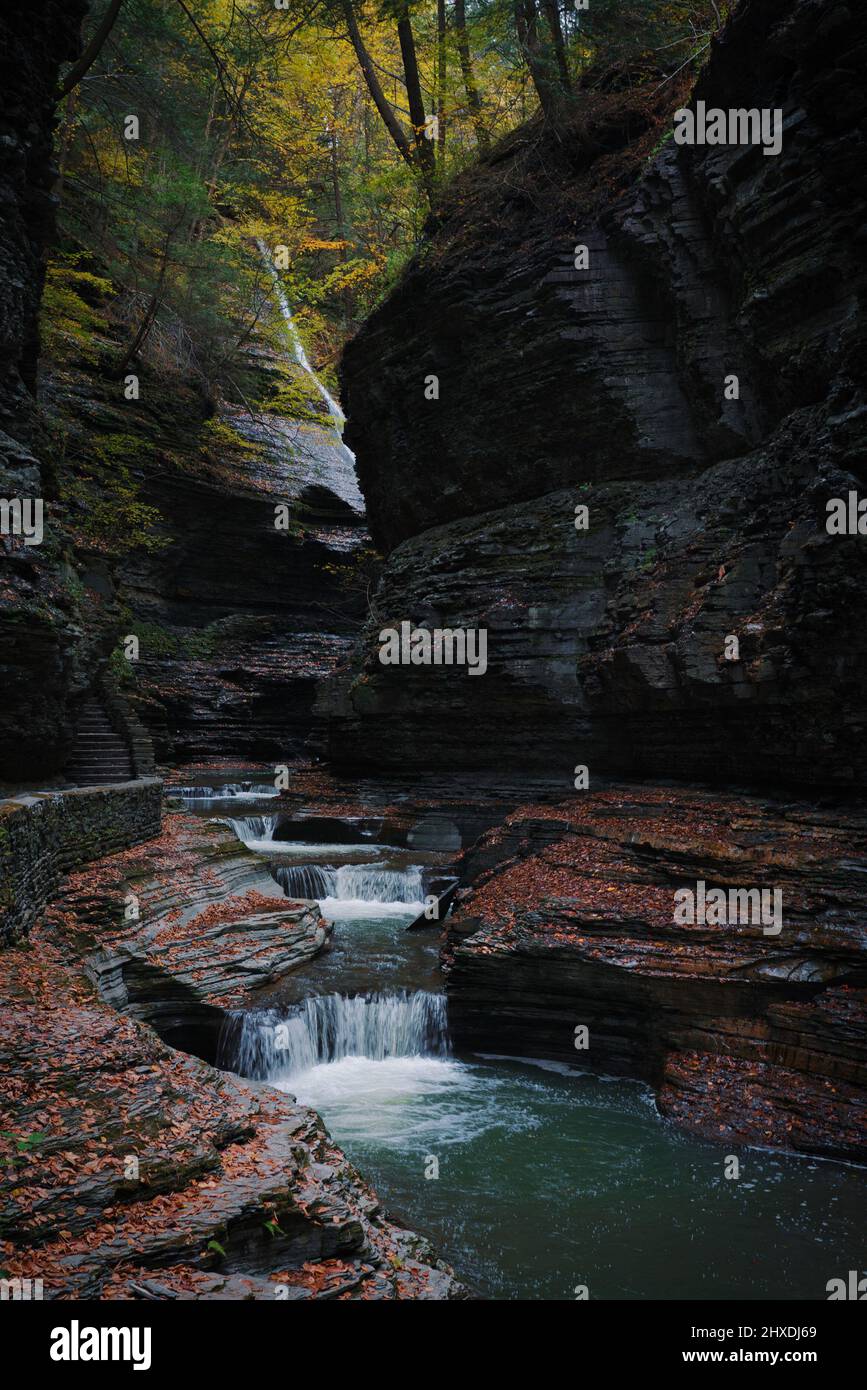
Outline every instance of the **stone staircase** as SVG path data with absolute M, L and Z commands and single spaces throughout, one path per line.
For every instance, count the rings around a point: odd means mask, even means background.
M 65 775 L 70 783 L 81 786 L 100 785 L 130 781 L 136 777 L 130 746 L 125 738 L 117 732 L 101 699 L 94 694 L 86 700 L 79 715 L 75 741 Z

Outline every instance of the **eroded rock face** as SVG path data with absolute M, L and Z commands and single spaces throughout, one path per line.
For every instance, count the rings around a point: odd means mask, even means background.
M 107 303 L 99 303 L 102 330 L 78 360 L 70 342 L 61 362 L 40 361 L 39 409 L 36 405 L 39 309 L 46 251 L 55 242 L 52 147 L 59 66 L 75 56 L 85 4 L 60 5 L 43 0 L 3 20 L 4 117 L 0 131 L 0 369 L 0 498 L 42 500 L 45 536 L 36 544 L 0 534 L 0 782 L 16 786 L 61 779 L 73 745 L 77 718 L 122 636 L 140 636 L 139 680 L 125 683 L 155 739 L 160 760 L 176 762 L 207 754 L 284 758 L 309 736 L 315 684 L 346 654 L 363 603 L 354 560 L 370 548 L 351 460 L 315 386 L 303 372 L 310 405 L 297 420 L 267 409 L 252 415 L 206 396 L 199 381 L 177 373 L 164 378 L 137 361 L 142 401 L 127 402 L 109 367 L 124 354 Z M 263 378 L 279 375 L 279 354 L 250 347 Z M 289 526 L 275 528 L 275 504 L 287 504 Z M 136 513 L 156 517 L 159 536 L 149 535 Z
M 73 498 L 70 514 L 83 555 L 95 544 L 73 499 L 76 475 L 89 476 L 95 450 L 112 459 L 118 449 L 142 504 L 152 509 L 153 527 L 146 544 L 131 536 L 96 538 L 111 549 L 104 562 L 125 608 L 125 629 L 139 639 L 139 659 L 122 665 L 124 691 L 153 737 L 158 760 L 174 765 L 210 755 L 283 761 L 310 735 L 315 688 L 347 655 L 362 607 L 363 577 L 358 578 L 359 556 L 371 554 L 351 461 L 329 419 L 304 423 L 264 411 L 252 417 L 206 400 L 194 382 L 175 377 L 160 381 L 141 365 L 141 400 L 121 401 L 117 383 L 92 380 L 87 363 L 46 364 L 41 387 L 46 408 L 67 433 L 62 489 Z M 263 351 L 256 358 L 265 391 L 274 362 Z M 286 525 L 275 525 L 277 507 L 284 507 Z
M 107 1299 L 150 1298 L 451 1298 L 464 1294 L 447 1267 L 439 1264 L 425 1242 L 382 1217 L 375 1195 L 329 1139 L 318 1116 L 267 1086 L 243 1081 L 167 1048 L 150 1028 L 99 1003 L 62 930 L 39 928 L 29 955 L 14 947 L 0 954 L 5 998 L 13 1002 L 0 1021 L 4 1122 L 15 1137 L 39 1136 L 22 1151 L 9 1137 L 0 1140 L 9 1160 L 0 1179 L 0 1249 L 8 1278 L 42 1278 L 45 1299 Z
M 226 1009 L 242 1004 L 253 992 L 275 982 L 316 955 L 325 946 L 331 930 L 314 903 L 288 901 L 263 862 L 240 843 L 232 829 L 213 820 L 174 814 L 167 816 L 161 836 L 101 861 L 95 866 L 69 875 L 50 913 L 52 919 L 74 933 L 83 964 L 105 1002 L 151 1024 L 170 1044 L 214 1061 Z
M 423 1240 L 383 1217 L 372 1191 L 329 1138 L 319 1117 L 271 1087 L 240 1079 L 166 1045 L 154 1029 L 188 1045 L 225 1016 L 223 1004 L 245 1002 L 258 986 L 293 968 L 322 947 L 326 933 L 316 907 L 285 901 L 254 860 L 226 828 L 171 816 L 161 837 L 70 876 L 60 897 L 23 945 L 0 950 L 0 983 L 6 1005 L 0 1018 L 0 1094 L 5 1132 L 0 1138 L 0 1256 L 8 1278 L 41 1278 L 45 1298 L 448 1299 L 466 1294 Z M 125 918 L 131 888 L 141 909 L 138 918 Z
M 39 340 L 38 312 L 44 278 L 43 252 L 54 225 L 55 204 L 53 189 L 56 174 L 52 153 L 58 72 L 62 64 L 74 59 L 79 52 L 82 22 L 88 7 L 84 0 L 58 4 L 55 0 L 35 0 L 31 5 L 11 7 L 0 22 L 2 53 L 0 69 L 4 97 L 0 157 L 0 305 L 0 425 L 10 433 L 27 438 L 27 424 L 32 414 Z
M 71 562 L 68 537 L 57 515 L 57 446 L 35 404 L 36 372 L 39 347 L 38 312 L 44 278 L 44 255 L 54 229 L 56 171 L 52 158 L 57 82 L 61 65 L 77 57 L 86 3 L 36 0 L 32 4 L 8 7 L 0 23 L 0 73 L 4 108 L 0 121 L 0 499 L 44 504 L 42 543 L 25 545 L 19 533 L 0 534 L 0 781 L 29 782 L 60 772 L 71 745 L 73 712 L 111 647 L 116 613 L 111 584 L 103 581 L 98 591 L 81 584 Z
M 783 153 L 768 157 L 757 147 L 654 147 L 670 134 L 675 92 L 587 100 L 589 114 L 557 143 L 536 130 L 515 138 L 471 187 L 460 187 L 428 249 L 344 353 L 343 393 L 373 534 L 391 553 L 354 669 L 333 701 L 332 755 L 352 767 L 526 767 L 564 775 L 579 761 L 603 771 L 760 783 L 857 785 L 867 752 L 861 697 L 867 654 L 857 598 L 865 586 L 863 537 L 828 535 L 826 504 L 863 480 L 865 103 L 856 74 L 867 53 L 864 13 L 841 3 L 775 3 L 743 5 L 718 41 L 694 94 L 709 106 L 767 107 L 783 111 Z M 378 633 L 405 620 L 431 627 L 487 627 L 487 674 L 379 664 Z M 589 270 L 574 269 L 574 246 L 589 248 Z M 439 376 L 439 400 L 423 396 L 427 375 Z M 589 529 L 575 530 L 575 506 L 587 506 Z M 726 399 L 726 377 L 738 376 L 739 398 Z M 726 638 L 738 638 L 738 658 L 726 658 Z
M 585 795 L 559 807 L 523 807 L 464 856 L 461 875 L 475 886 L 464 890 L 444 927 L 450 1026 L 455 1046 L 558 1060 L 601 1073 L 638 1077 L 656 1088 L 662 1112 L 709 1138 L 770 1145 L 864 1162 L 867 1109 L 867 942 L 864 931 L 867 820 L 863 812 L 722 796 L 675 788 L 623 787 Z M 711 888 L 777 890 L 781 893 L 780 931 L 754 920 L 677 922 L 675 892 Z M 589 1029 L 588 1045 L 576 1051 L 576 1027 Z

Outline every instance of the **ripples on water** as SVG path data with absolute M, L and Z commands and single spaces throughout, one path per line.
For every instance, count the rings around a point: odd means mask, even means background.
M 431 1237 L 466 1280 L 485 1297 L 571 1299 L 576 1285 L 587 1284 L 593 1298 L 823 1298 L 826 1281 L 837 1273 L 860 1265 L 859 1217 L 865 1194 L 864 1175 L 852 1169 L 738 1147 L 742 1178 L 724 1178 L 726 1150 L 683 1135 L 659 1118 L 650 1092 L 634 1083 L 542 1069 L 524 1062 L 425 1055 L 419 1045 L 432 996 L 406 996 L 401 1000 L 317 1000 L 297 1017 L 291 1057 L 266 1069 L 274 1084 L 323 1114 L 333 1136 L 372 1182 L 390 1213 Z M 328 1008 L 347 1011 L 337 1046 L 321 1023 Z M 416 1026 L 398 1022 L 394 1011 L 416 1011 Z M 439 1177 L 427 1178 L 431 1158 L 437 1159 Z

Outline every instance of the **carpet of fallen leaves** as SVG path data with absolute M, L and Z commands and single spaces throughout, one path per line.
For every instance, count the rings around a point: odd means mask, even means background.
M 231 832 L 191 817 L 169 816 L 159 839 L 96 863 L 68 877 L 59 897 L 23 942 L 0 952 L 0 1112 L 0 1269 L 9 1277 L 42 1278 L 47 1298 L 461 1298 L 463 1291 L 420 1240 L 382 1217 L 374 1194 L 327 1136 L 320 1118 L 277 1091 L 231 1076 L 164 1044 L 150 1027 L 118 1012 L 100 997 L 89 961 L 134 939 L 143 951 L 142 933 L 180 932 L 186 942 L 217 933 L 221 963 L 238 945 L 227 926 L 276 922 L 276 937 L 307 932 L 316 910 L 251 890 L 217 899 L 183 919 L 204 892 L 224 890 L 223 867 L 248 857 Z M 143 906 L 143 922 L 123 922 L 123 893 L 134 882 Z M 173 940 L 159 950 L 160 968 L 168 979 L 175 968 Z M 246 972 L 256 954 L 247 937 Z

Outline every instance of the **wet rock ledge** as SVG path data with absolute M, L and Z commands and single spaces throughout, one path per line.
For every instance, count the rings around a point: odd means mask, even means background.
M 445 956 L 451 1037 L 458 1048 L 551 1059 L 599 1073 L 637 1077 L 655 1087 L 661 1112 L 690 1130 L 722 1142 L 758 1144 L 865 1163 L 867 1155 L 867 809 L 819 807 L 676 788 L 636 786 L 589 793 L 561 806 L 523 806 L 463 856 L 459 903 L 445 924 Z M 760 925 L 679 925 L 674 922 L 675 890 L 701 881 L 711 887 L 781 889 L 782 930 L 765 936 Z M 575 1028 L 589 1028 L 589 1047 L 576 1051 Z
M 386 1299 L 463 1297 L 464 1291 L 421 1239 L 384 1218 L 373 1192 L 328 1137 L 319 1116 L 269 1087 L 220 1072 L 205 1061 L 169 1047 L 162 1036 L 193 1046 L 215 1036 L 226 1005 L 245 1001 L 257 985 L 279 977 L 321 948 L 328 930 L 313 906 L 289 902 L 263 878 L 262 866 L 224 827 L 169 815 L 162 837 L 69 876 L 58 899 L 24 940 L 0 952 L 0 990 L 8 1004 L 0 1019 L 0 1099 L 5 1135 L 0 1140 L 0 1266 L 12 1277 L 42 1278 L 45 1298 Z M 139 919 L 123 921 L 131 889 L 139 903 Z

